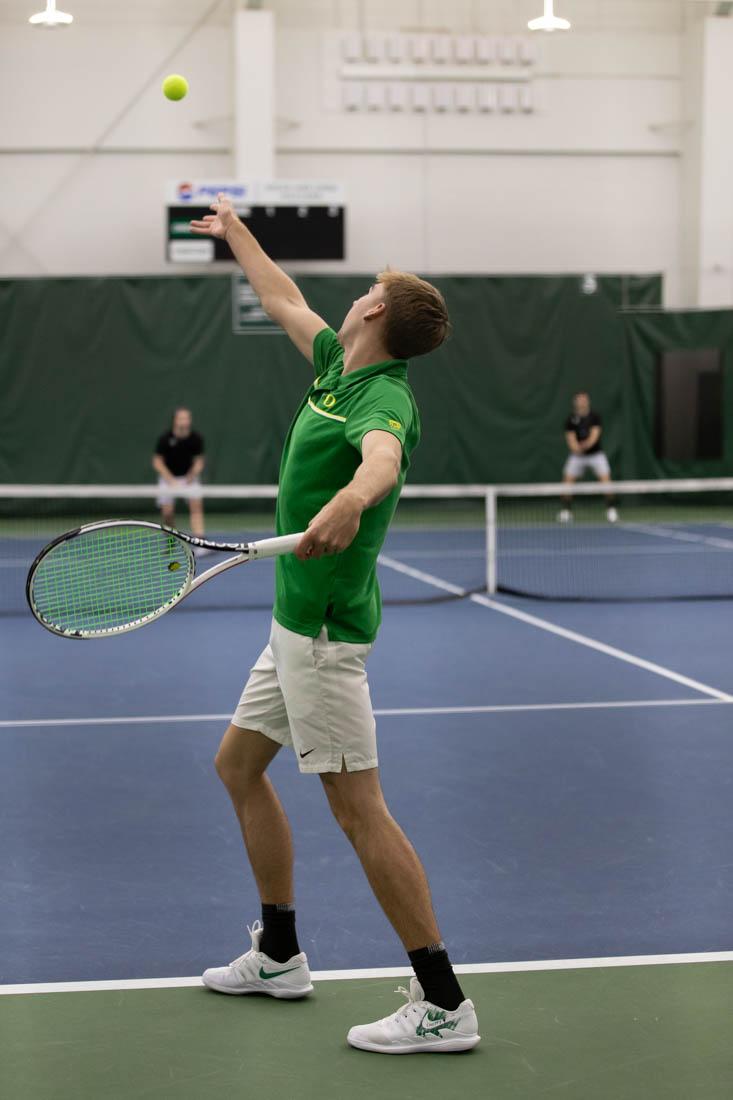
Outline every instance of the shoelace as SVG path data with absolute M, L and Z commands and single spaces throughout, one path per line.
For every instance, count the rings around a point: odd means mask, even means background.
M 229 964 L 233 967 L 238 966 L 246 960 L 255 952 L 255 935 L 261 932 L 263 928 L 262 924 L 260 920 L 255 920 L 252 926 L 246 926 L 251 938 L 251 945 L 250 950 L 244 953 Z
M 390 1019 L 407 1018 L 413 1011 L 418 1010 L 418 1006 L 419 1002 L 413 999 L 412 992 L 404 987 L 400 986 L 393 992 L 402 994 L 406 998 L 407 1003 L 391 1016 L 385 1019 Z

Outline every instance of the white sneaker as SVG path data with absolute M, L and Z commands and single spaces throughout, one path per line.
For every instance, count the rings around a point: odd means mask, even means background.
M 444 1010 L 426 1001 L 420 984 L 414 976 L 410 982 L 410 991 L 400 987 L 396 990 L 407 998 L 407 1004 L 393 1015 L 369 1024 L 354 1026 L 348 1031 L 347 1040 L 350 1045 L 363 1050 L 392 1054 L 404 1054 L 424 1052 L 443 1052 L 467 1050 L 477 1045 L 480 1039 L 473 1001 L 466 999 L 453 1011 Z
M 557 521 L 561 523 L 567 523 L 572 522 L 572 513 L 568 508 L 564 508 L 557 514 Z
M 615 507 L 609 507 L 606 514 L 608 522 L 613 523 L 618 522 L 619 518 L 618 512 Z
M 263 930 L 262 923 L 258 919 L 249 930 L 252 944 L 250 950 L 225 967 L 207 969 L 202 976 L 203 983 L 210 989 L 227 994 L 239 995 L 257 992 L 283 999 L 294 999 L 303 997 L 312 992 L 310 973 L 305 953 L 301 953 L 284 962 L 277 962 L 258 950 Z

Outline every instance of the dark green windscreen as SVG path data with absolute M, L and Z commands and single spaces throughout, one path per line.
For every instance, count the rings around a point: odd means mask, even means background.
M 280 451 L 292 414 L 310 380 L 310 366 L 283 335 L 232 335 L 231 277 L 217 276 L 25 279 L 0 281 L 2 422 L 0 437 L 0 481 L 35 483 L 137 483 L 152 480 L 151 455 L 176 403 L 189 405 L 206 443 L 208 481 L 212 483 L 274 483 L 277 479 Z M 587 388 L 604 419 L 604 442 L 617 477 L 642 474 L 645 408 L 625 395 L 625 384 L 646 368 L 628 365 L 622 306 L 655 306 L 661 299 L 660 276 L 430 276 L 446 297 L 455 331 L 446 346 L 411 365 L 410 376 L 422 415 L 423 441 L 414 455 L 411 482 L 520 482 L 558 479 L 564 456 L 563 424 L 573 391 Z M 374 275 L 357 276 L 301 276 L 297 281 L 312 308 L 337 329 L 353 300 L 367 289 Z
M 623 315 L 627 348 L 627 380 L 624 388 L 625 420 L 628 425 L 628 460 L 635 477 L 644 478 L 711 477 L 728 476 L 733 470 L 733 388 L 731 376 L 733 369 L 733 310 L 694 310 L 629 314 Z M 721 352 L 722 377 L 722 399 L 723 453 L 721 458 L 682 462 L 659 458 L 655 452 L 656 375 L 659 356 L 665 351 L 716 349 Z

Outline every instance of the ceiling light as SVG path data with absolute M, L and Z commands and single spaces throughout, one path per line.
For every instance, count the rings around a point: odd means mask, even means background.
M 56 10 L 56 0 L 46 0 L 47 6 L 45 11 L 34 15 L 29 18 L 29 23 L 36 26 L 43 26 L 51 28 L 70 24 L 73 20 L 73 15 Z
M 571 26 L 569 21 L 558 17 L 554 15 L 553 6 L 553 0 L 544 0 L 544 14 L 540 17 L 529 21 L 528 26 L 530 30 L 544 30 L 548 31 L 561 30 L 569 30 Z

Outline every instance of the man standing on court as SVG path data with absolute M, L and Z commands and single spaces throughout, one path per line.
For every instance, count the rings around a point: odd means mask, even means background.
M 174 412 L 170 429 L 162 434 L 158 439 L 152 461 L 152 465 L 158 475 L 159 495 L 156 502 L 161 511 L 163 524 L 175 528 L 175 509 L 176 491 L 182 488 L 188 501 L 192 533 L 199 537 L 204 537 L 204 525 L 203 508 L 199 479 L 205 465 L 204 442 L 200 434 L 193 430 L 192 415 L 189 409 L 180 406 Z
M 266 311 L 314 366 L 315 378 L 296 413 L 282 452 L 277 511 L 277 534 L 306 530 L 294 554 L 277 559 L 274 615 L 269 642 L 255 664 L 217 754 L 216 766 L 235 807 L 262 904 L 262 920 L 251 927 L 252 948 L 228 966 L 206 970 L 202 980 L 212 989 L 231 994 L 262 992 L 281 998 L 300 998 L 312 991 L 306 955 L 299 950 L 295 924 L 292 839 L 288 820 L 265 770 L 283 745 L 294 747 L 300 771 L 319 774 L 334 815 L 354 847 L 378 901 L 402 941 L 415 971 L 405 1005 L 388 1018 L 350 1028 L 347 1038 L 354 1047 L 388 1053 L 466 1050 L 479 1042 L 474 1004 L 463 996 L 438 930 L 426 877 L 419 858 L 385 804 L 378 775 L 376 733 L 364 665 L 382 619 L 375 562 L 392 517 L 419 432 L 419 418 L 407 377 L 407 359 L 431 351 L 444 341 L 450 327 L 444 300 L 435 287 L 411 274 L 387 271 L 350 308 L 338 334 L 310 309 L 295 283 L 268 257 L 221 193 L 211 216 L 191 223 L 194 231 L 226 239 Z
M 589 470 L 602 482 L 611 482 L 611 472 L 608 460 L 601 446 L 602 423 L 600 415 L 592 409 L 589 393 L 579 392 L 573 396 L 572 410 L 564 425 L 565 438 L 569 453 L 563 471 L 563 482 L 571 485 L 580 478 Z M 572 500 L 569 495 L 562 498 L 562 508 L 557 517 L 559 522 L 566 523 L 572 521 Z M 607 519 L 611 522 L 618 521 L 618 513 L 615 507 L 613 495 L 609 494 L 607 498 Z

